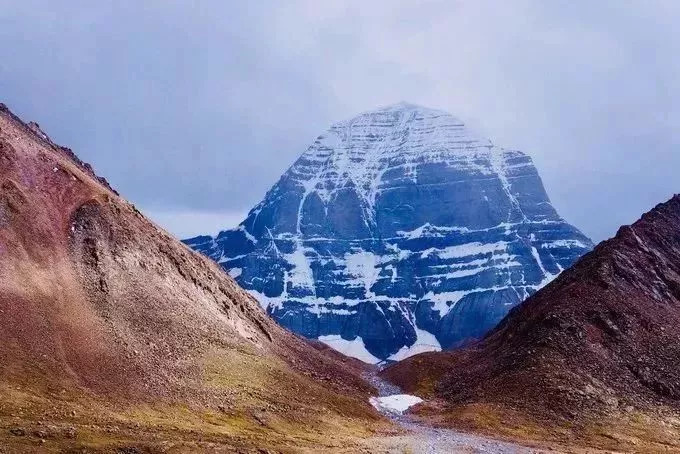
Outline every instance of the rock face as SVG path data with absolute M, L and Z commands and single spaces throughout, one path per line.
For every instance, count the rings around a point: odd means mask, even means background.
M 201 236 L 184 241 L 217 261 L 283 325 L 310 338 L 317 338 L 345 352 L 371 362 L 386 359 L 398 360 L 418 352 L 458 346 L 479 337 L 498 323 L 508 311 L 558 275 L 592 247 L 590 240 L 555 213 L 530 157 L 518 151 L 508 151 L 470 133 L 461 121 L 444 112 L 403 103 L 363 114 L 335 125 L 319 137 L 270 190 L 237 229 L 224 231 L 215 237 Z

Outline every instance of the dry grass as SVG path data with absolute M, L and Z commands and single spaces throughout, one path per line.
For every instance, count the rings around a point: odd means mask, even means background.
M 562 421 L 558 423 L 552 420 L 535 418 L 514 409 L 495 404 L 477 403 L 452 407 L 447 407 L 441 402 L 434 401 L 420 407 L 417 417 L 426 424 L 448 427 L 510 441 L 518 442 L 539 448 L 548 448 L 562 452 L 583 453 L 602 451 L 609 452 L 680 453 L 680 420 L 676 417 L 664 415 L 659 413 L 654 417 L 647 413 L 633 412 L 629 413 L 605 415 L 576 422 Z
M 271 398 L 263 398 L 267 393 L 263 386 L 273 384 L 273 373 L 261 381 L 248 380 L 248 375 L 239 373 L 231 374 L 219 373 L 213 362 L 207 375 L 212 384 L 226 391 L 231 391 L 231 405 L 217 407 L 160 402 L 146 404 L 123 403 L 116 405 L 94 396 L 80 395 L 67 391 L 52 394 L 4 385 L 0 389 L 0 452 L 60 452 L 71 450 L 79 452 L 110 452 L 117 449 L 134 448 L 141 452 L 248 452 L 253 449 L 270 449 L 279 452 L 315 452 L 319 450 L 334 451 L 354 446 L 360 440 L 371 436 L 378 430 L 388 426 L 383 422 L 368 422 L 364 419 L 341 416 L 336 412 L 314 406 L 314 396 L 302 395 L 297 398 L 286 398 L 285 390 Z M 220 368 L 236 364 L 236 361 L 220 364 Z

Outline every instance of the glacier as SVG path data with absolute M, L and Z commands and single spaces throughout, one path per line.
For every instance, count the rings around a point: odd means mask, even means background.
M 594 245 L 584 234 L 561 218 L 551 204 L 531 157 L 519 151 L 503 149 L 469 131 L 461 121 L 446 112 L 401 102 L 330 126 L 293 164 L 237 228 L 184 240 L 186 244 L 216 260 L 282 325 L 309 338 L 326 340 L 329 345 L 340 346 L 367 362 L 403 359 L 415 353 L 458 347 L 480 337 L 499 322 L 510 309 L 547 284 Z

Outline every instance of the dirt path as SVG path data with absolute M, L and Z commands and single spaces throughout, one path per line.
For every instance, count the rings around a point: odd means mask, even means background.
M 384 412 L 385 415 L 407 430 L 407 433 L 398 435 L 380 437 L 370 440 L 373 449 L 377 449 L 381 452 L 390 453 L 465 453 L 506 454 L 545 453 L 545 451 L 476 435 L 459 432 L 454 430 L 429 427 L 415 421 L 407 415 L 400 415 Z M 393 395 L 402 393 L 398 387 L 379 378 L 375 373 L 365 375 L 366 379 L 378 389 L 380 397 Z

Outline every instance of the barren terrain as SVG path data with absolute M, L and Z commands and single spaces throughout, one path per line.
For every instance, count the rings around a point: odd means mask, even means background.
M 134 452 L 234 451 L 256 447 L 289 451 L 341 448 L 390 426 L 367 402 L 373 389 L 359 377 L 360 364 L 287 332 L 266 316 L 255 300 L 242 290 L 215 263 L 192 251 L 150 222 L 68 149 L 55 145 L 35 124 L 26 125 L 0 104 L 0 384 L 0 447 L 5 452 L 80 450 Z
M 677 328 L 680 323 L 680 195 L 657 207 L 631 226 L 622 227 L 615 238 L 602 243 L 549 285 L 512 311 L 506 319 L 482 341 L 463 350 L 440 353 L 428 353 L 410 358 L 385 370 L 383 377 L 396 383 L 408 392 L 430 399 L 416 411 L 421 419 L 429 423 L 519 439 L 543 440 L 615 450 L 649 452 L 679 452 L 680 447 L 680 333 Z

